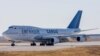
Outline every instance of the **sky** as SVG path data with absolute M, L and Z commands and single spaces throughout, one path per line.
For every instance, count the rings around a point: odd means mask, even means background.
M 3 32 L 8 29 L 8 27 L 12 25 L 16 25 L 35 26 L 45 28 L 66 28 L 70 22 L 71 21 L 78 10 L 82 10 L 83 12 L 83 13 L 80 26 L 81 29 L 85 29 L 100 28 L 100 1 L 98 0 L 0 0 L 0 35 L 2 35 L 2 31 Z M 100 30 L 99 30 L 94 31 L 100 33 Z

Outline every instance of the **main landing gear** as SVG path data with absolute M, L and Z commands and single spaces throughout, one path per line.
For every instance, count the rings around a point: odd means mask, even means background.
M 36 44 L 37 43 L 33 42 L 29 45 L 34 46 L 36 46 Z
M 48 39 L 46 39 L 40 43 L 40 46 L 46 46 L 44 45 L 49 46 L 54 46 L 54 39 L 52 38 Z

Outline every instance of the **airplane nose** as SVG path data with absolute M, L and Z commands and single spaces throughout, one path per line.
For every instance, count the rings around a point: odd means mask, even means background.
M 7 34 L 6 30 L 5 32 L 2 33 L 3 36 L 6 36 Z
M 6 31 L 2 33 L 3 37 L 6 39 L 10 40 L 8 31 Z
M 2 35 L 5 35 L 6 33 L 7 32 L 3 32 Z

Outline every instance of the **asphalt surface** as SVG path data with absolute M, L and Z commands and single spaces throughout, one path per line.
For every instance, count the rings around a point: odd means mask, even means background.
M 0 43 L 0 52 L 5 51 L 48 51 L 61 49 L 66 48 L 72 48 L 80 46 L 90 46 L 99 45 L 100 47 L 100 41 L 96 41 L 94 42 L 68 42 L 55 44 L 54 46 L 39 46 L 39 43 L 37 43 L 37 46 L 30 46 L 30 43 L 16 43 L 16 46 L 12 47 L 11 45 L 10 47 L 11 43 Z

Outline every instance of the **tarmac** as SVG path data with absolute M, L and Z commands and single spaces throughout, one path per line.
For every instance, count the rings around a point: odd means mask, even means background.
M 100 41 L 96 41 L 94 42 L 68 42 L 55 44 L 54 46 L 39 46 L 39 43 L 37 43 L 37 46 L 30 46 L 30 43 L 16 43 L 15 42 L 16 46 L 11 46 L 10 47 L 11 43 L 0 43 L 0 52 L 7 51 L 46 51 L 57 50 L 65 48 L 71 48 L 83 46 L 93 46 L 97 45 L 95 46 L 100 46 Z

